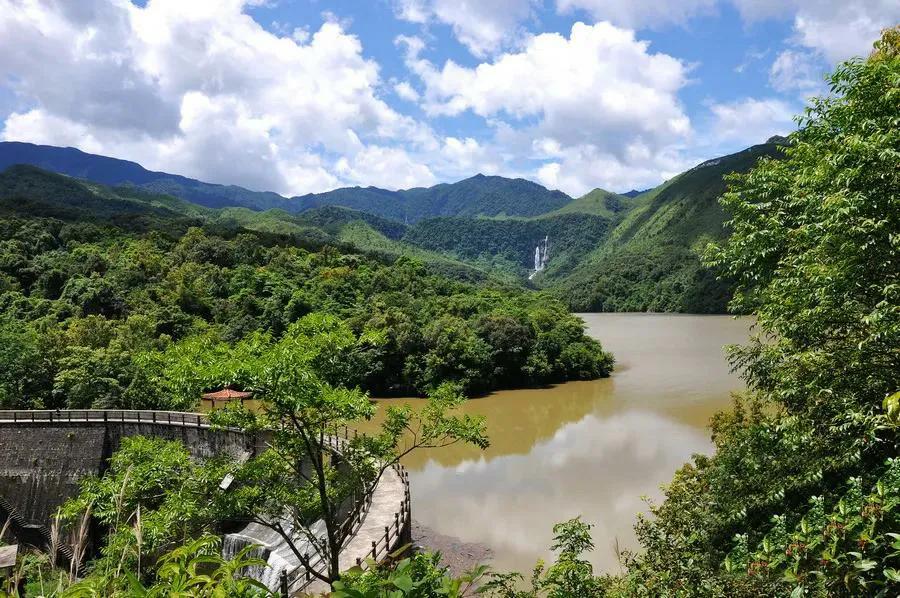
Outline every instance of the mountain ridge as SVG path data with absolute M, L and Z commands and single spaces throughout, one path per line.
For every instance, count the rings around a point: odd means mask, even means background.
M 478 174 L 460 181 L 403 190 L 389 190 L 372 186 L 345 187 L 325 192 L 286 197 L 272 191 L 255 191 L 238 186 L 209 183 L 181 175 L 149 170 L 136 162 L 85 152 L 77 148 L 40 145 L 15 141 L 0 142 L 0 171 L 15 164 L 30 164 L 49 171 L 112 186 L 131 186 L 151 192 L 171 195 L 209 208 L 242 207 L 258 211 L 281 209 L 294 214 L 322 206 L 341 206 L 404 222 L 415 222 L 426 218 L 444 216 L 492 216 L 505 215 L 529 217 L 556 210 L 573 199 L 561 191 L 547 189 L 537 183 L 524 179 Z

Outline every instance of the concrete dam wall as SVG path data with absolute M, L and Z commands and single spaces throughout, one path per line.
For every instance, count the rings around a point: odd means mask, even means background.
M 58 412 L 0 411 L 0 503 L 14 510 L 18 520 L 33 526 L 46 526 L 59 506 L 77 493 L 79 480 L 90 474 L 99 475 L 103 473 L 110 457 L 118 448 L 122 438 L 137 435 L 151 436 L 183 442 L 193 456 L 199 458 L 222 454 L 234 456 L 253 455 L 256 440 L 236 431 L 212 429 L 203 415 L 164 412 L 136 411 L 104 411 L 88 410 Z

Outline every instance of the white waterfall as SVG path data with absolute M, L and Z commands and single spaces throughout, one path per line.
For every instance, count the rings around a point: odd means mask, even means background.
M 545 239 L 535 247 L 534 264 L 534 270 L 529 277 L 529 280 L 533 279 L 536 274 L 545 269 L 549 259 L 549 236 L 545 236 Z

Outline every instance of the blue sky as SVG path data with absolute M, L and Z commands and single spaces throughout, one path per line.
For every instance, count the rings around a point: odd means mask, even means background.
M 866 53 L 882 28 L 900 22 L 900 2 L 880 0 L 683 0 L 673 4 L 643 0 L 194 0 L 78 0 L 0 0 L 0 137 L 72 147 L 137 161 L 150 168 L 292 195 L 350 185 L 402 188 L 461 179 L 479 172 L 524 177 L 578 196 L 597 186 L 618 191 L 652 186 L 699 162 L 790 131 L 808 96 L 824 93 L 823 75 L 841 60 Z

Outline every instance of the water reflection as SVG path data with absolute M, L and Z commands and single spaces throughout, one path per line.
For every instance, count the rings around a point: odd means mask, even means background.
M 429 527 L 469 542 L 484 542 L 494 550 L 496 567 L 528 571 L 538 557 L 546 557 L 553 523 L 580 514 L 593 525 L 597 548 L 591 559 L 600 570 L 616 570 L 615 548 L 634 548 L 635 542 L 632 528 L 635 514 L 645 508 L 640 496 L 660 497 L 659 485 L 670 480 L 673 472 L 695 452 L 709 452 L 710 444 L 705 426 L 711 414 L 728 406 L 730 392 L 741 387 L 738 379 L 729 370 L 722 353 L 722 345 L 746 341 L 749 322 L 720 316 L 686 316 L 631 314 L 585 314 L 589 332 L 615 353 L 618 362 L 615 376 L 606 380 L 565 384 L 550 388 L 500 392 L 468 403 L 466 411 L 486 415 L 492 446 L 485 452 L 460 446 L 412 455 L 406 464 L 411 470 L 414 516 Z

